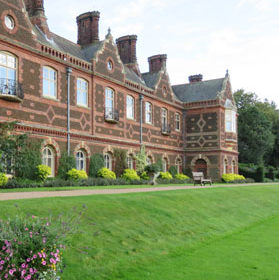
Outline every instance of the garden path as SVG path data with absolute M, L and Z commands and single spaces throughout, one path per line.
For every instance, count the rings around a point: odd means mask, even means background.
M 264 185 L 261 183 L 255 183 L 251 184 L 233 184 L 205 186 L 192 186 L 194 185 L 186 186 L 179 186 L 157 187 L 140 188 L 118 189 L 94 189 L 74 190 L 58 191 L 26 192 L 1 193 L 0 194 L 0 200 L 7 200 L 28 199 L 36 198 L 55 197 L 61 197 L 84 196 L 93 195 L 116 194 L 137 193 L 146 192 L 169 191 L 174 190 L 197 189 L 203 189 L 223 187 L 232 187 L 247 186 L 251 186 Z M 268 185 L 275 185 L 279 183 L 268 183 Z

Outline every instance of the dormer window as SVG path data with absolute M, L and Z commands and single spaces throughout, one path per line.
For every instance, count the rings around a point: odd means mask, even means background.
M 227 99 L 225 103 L 225 109 L 226 107 L 225 114 L 225 131 L 227 132 L 231 132 L 236 133 L 236 110 L 231 100 Z

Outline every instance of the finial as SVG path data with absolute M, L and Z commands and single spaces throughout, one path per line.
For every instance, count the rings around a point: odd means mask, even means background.
M 226 77 L 229 76 L 229 70 L 227 68 L 226 73 Z
M 111 36 L 111 28 L 109 26 L 108 30 L 108 34 L 107 32 L 106 38 L 112 37 Z

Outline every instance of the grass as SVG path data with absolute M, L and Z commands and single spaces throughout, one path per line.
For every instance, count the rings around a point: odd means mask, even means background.
M 74 207 L 81 207 L 84 203 L 87 208 L 86 214 L 81 221 L 82 234 L 70 238 L 70 245 L 65 253 L 66 268 L 62 279 L 72 280 L 77 279 L 103 279 L 112 280 L 116 279 L 137 280 L 183 280 L 188 279 L 195 280 L 253 280 L 277 280 L 279 275 L 279 252 L 278 248 L 279 212 L 279 185 L 229 188 L 214 188 L 145 193 L 80 197 L 52 198 L 0 202 L 1 211 L 0 217 L 5 218 L 12 216 L 19 212 L 46 216 L 50 211 L 57 214 L 72 211 Z M 15 202 L 19 207 L 15 207 Z

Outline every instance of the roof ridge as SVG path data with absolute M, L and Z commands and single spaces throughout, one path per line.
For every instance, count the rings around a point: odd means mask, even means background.
M 172 87 L 177 86 L 183 86 L 197 84 L 208 82 L 213 81 L 225 79 L 225 77 L 221 78 L 217 78 L 203 81 L 191 83 L 186 83 L 182 84 L 172 85 Z

